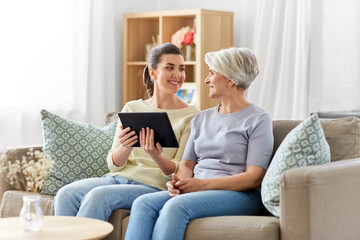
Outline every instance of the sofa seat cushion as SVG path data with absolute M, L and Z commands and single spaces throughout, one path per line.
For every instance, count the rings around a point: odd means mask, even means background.
M 13 190 L 9 190 L 4 193 L 1 204 L 0 209 L 0 217 L 15 217 L 19 216 L 23 201 L 23 196 L 28 195 L 36 195 L 40 193 L 34 193 L 22 191 Z M 54 215 L 53 201 L 54 197 L 49 195 L 40 194 L 41 197 L 40 202 L 41 209 L 43 210 L 44 215 Z
M 276 217 L 266 216 L 221 216 L 217 217 L 210 217 L 195 219 L 188 224 L 185 234 L 185 240 L 231 240 L 236 239 L 259 240 L 279 240 L 280 232 L 279 221 Z M 129 216 L 123 220 L 123 237 L 124 237 L 129 218 Z
M 197 240 L 201 239 L 212 240 L 218 239 L 225 240 L 237 239 L 258 240 L 278 240 L 280 235 L 279 221 L 276 217 L 254 216 L 221 216 L 219 217 L 211 217 L 196 219 L 192 220 L 188 225 L 185 235 L 185 240 Z
M 122 227 L 122 224 L 124 220 L 129 218 L 130 212 L 130 210 L 126 209 L 118 209 L 114 211 L 113 211 L 109 218 L 109 222 L 114 226 L 114 230 L 104 239 L 109 240 L 118 240 L 123 239 L 122 237 L 124 234 Z

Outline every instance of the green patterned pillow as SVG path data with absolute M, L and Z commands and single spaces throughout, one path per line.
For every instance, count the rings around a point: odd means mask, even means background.
M 109 172 L 106 161 L 107 155 L 111 148 L 116 128 L 116 121 L 106 127 L 101 129 L 88 124 L 67 120 L 60 117 L 45 110 L 41 110 L 41 116 L 43 129 L 44 145 L 44 153 L 50 156 L 55 162 L 55 164 L 44 183 L 41 193 L 51 195 L 55 195 L 59 189 L 65 185 L 77 180 L 92 177 L 99 177 Z
M 287 135 L 277 150 L 274 156 L 262 182 L 261 195 L 264 206 L 274 215 L 278 217 L 280 216 L 280 179 L 281 175 L 285 170 L 298 167 L 328 163 L 330 162 L 330 148 L 325 138 L 324 133 L 317 115 L 312 115 L 297 126 Z

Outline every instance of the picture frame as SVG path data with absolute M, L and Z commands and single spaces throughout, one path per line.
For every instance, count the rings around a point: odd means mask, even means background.
M 196 97 L 196 83 L 194 82 L 184 82 L 180 90 L 176 94 L 181 100 L 190 105 L 195 105 Z

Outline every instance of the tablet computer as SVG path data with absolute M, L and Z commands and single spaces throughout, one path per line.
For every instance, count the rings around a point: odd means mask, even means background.
M 142 128 L 149 127 L 154 130 L 154 141 L 155 143 L 159 142 L 162 147 L 170 147 L 175 148 L 179 147 L 179 145 L 174 132 L 170 121 L 166 112 L 119 112 L 118 115 L 122 124 L 124 129 L 128 127 L 135 131 L 138 136 Z M 134 147 L 140 147 L 140 143 L 139 141 L 132 146 Z

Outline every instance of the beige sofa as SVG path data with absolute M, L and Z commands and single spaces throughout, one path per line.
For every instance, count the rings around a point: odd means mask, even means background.
M 277 218 L 265 212 L 263 216 L 232 216 L 212 217 L 192 220 L 187 226 L 185 240 L 202 239 L 211 240 L 243 239 L 290 240 L 305 239 L 309 240 L 322 239 L 360 239 L 360 128 L 360 120 L 353 117 L 339 119 L 327 120 L 321 120 L 324 131 L 331 150 L 331 163 L 323 165 L 297 168 L 285 171 L 281 178 L 281 217 Z M 4 176 L 0 176 L 1 181 L 0 192 L 2 199 L 0 210 L 0 217 L 6 217 L 18 216 L 22 203 L 22 197 L 26 192 L 12 190 Z M 108 239 L 123 239 L 126 229 L 130 212 L 129 210 L 119 209 L 113 212 L 109 220 L 115 227 Z M 290 121 L 280 120 L 273 122 L 275 142 L 274 153 L 289 131 L 297 125 L 300 121 Z M 54 214 L 52 196 L 42 195 L 41 205 L 46 215 Z M 12 160 L 26 153 L 28 148 L 10 149 L 7 153 Z

